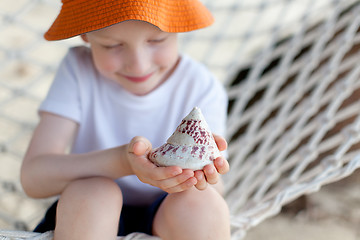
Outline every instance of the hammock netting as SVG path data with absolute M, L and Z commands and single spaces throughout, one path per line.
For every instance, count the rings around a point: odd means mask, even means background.
M 303 195 L 318 191 L 322 186 L 347 177 L 360 167 L 360 7 L 360 0 L 235 0 L 213 1 L 203 1 L 213 13 L 217 21 L 211 28 L 180 35 L 180 45 L 182 50 L 207 65 L 225 85 L 229 96 L 229 101 L 227 133 L 229 160 L 232 170 L 224 176 L 226 190 L 225 197 L 231 209 L 232 239 L 242 239 L 250 228 L 279 213 L 282 207 Z M 0 0 L 0 101 L 0 230 L 0 239 L 52 239 L 52 232 L 41 234 L 29 232 L 40 219 L 51 200 L 33 200 L 24 195 L 19 182 L 19 168 L 32 132 L 38 120 L 36 109 L 44 97 L 51 82 L 59 62 L 69 46 L 81 43 L 78 38 L 49 43 L 42 39 L 42 35 L 59 11 L 60 1 L 46 0 L 31 0 L 12 1 Z M 132 234 L 120 239 L 158 239 L 142 234 Z

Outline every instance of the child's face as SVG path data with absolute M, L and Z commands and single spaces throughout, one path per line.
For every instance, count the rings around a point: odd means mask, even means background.
M 167 79 L 174 69 L 178 61 L 179 57 L 177 45 L 177 37 L 176 33 L 167 33 L 146 22 L 130 20 L 119 23 L 103 29 L 88 33 L 82 36 L 85 41 L 90 43 L 94 62 L 97 69 L 101 74 L 110 79 L 117 82 L 130 92 L 137 95 L 145 95 L 153 90 Z

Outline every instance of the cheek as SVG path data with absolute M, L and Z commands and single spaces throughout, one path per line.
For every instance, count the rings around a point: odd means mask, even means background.
M 173 47 L 170 47 L 162 49 L 161 50 L 156 52 L 156 54 L 154 54 L 154 57 L 157 64 L 163 67 L 167 68 L 171 68 L 176 62 L 178 58 L 178 53 L 177 48 Z
M 99 72 L 104 73 L 102 74 L 111 73 L 117 71 L 119 64 L 115 58 L 108 54 L 105 54 L 93 53 L 93 58 L 95 65 Z

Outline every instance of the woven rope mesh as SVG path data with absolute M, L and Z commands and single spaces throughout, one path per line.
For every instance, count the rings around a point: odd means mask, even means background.
M 282 206 L 302 195 L 316 191 L 323 185 L 339 180 L 349 175 L 360 166 L 359 144 L 360 119 L 359 115 L 360 103 L 360 53 L 360 2 L 353 0 L 235 0 L 213 1 L 203 1 L 213 13 L 217 21 L 213 27 L 201 31 L 180 35 L 180 49 L 206 64 L 226 86 L 230 100 L 227 138 L 229 142 L 229 159 L 232 171 L 224 177 L 226 184 L 226 198 L 232 211 L 233 239 L 241 239 L 247 230 L 265 219 L 278 213 Z M 41 217 L 49 200 L 40 201 L 27 198 L 22 191 L 19 181 L 19 168 L 33 129 L 39 120 L 36 111 L 40 101 L 44 98 L 58 64 L 68 47 L 82 42 L 77 38 L 58 42 L 46 42 L 41 36 L 59 12 L 60 1 L 46 0 L 24 0 L 12 1 L 0 0 L 0 229 L 30 230 Z M 28 234 L 22 238 L 34 238 Z
M 232 143 L 229 150 L 231 156 L 233 169 L 239 170 L 227 178 L 228 199 L 232 212 L 240 212 L 239 222 L 260 221 L 267 213 L 272 214 L 277 212 L 281 206 L 302 194 L 318 190 L 321 185 L 337 180 L 352 173 L 359 165 L 359 127 L 360 119 L 358 115 L 360 91 L 359 76 L 360 72 L 359 57 L 359 6 L 355 5 L 348 9 L 336 8 L 335 12 L 327 19 L 308 26 L 303 25 L 293 36 L 275 42 L 270 51 L 265 48 L 250 66 L 239 73 L 236 80 L 229 85 L 231 100 L 228 137 Z M 256 219 L 257 214 L 262 216 Z

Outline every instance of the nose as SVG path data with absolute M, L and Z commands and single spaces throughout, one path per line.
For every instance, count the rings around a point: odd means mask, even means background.
M 129 50 L 129 53 L 127 57 L 126 66 L 126 70 L 129 75 L 134 76 L 142 76 L 149 73 L 148 71 L 150 66 L 150 57 L 146 50 L 140 48 L 136 48 L 138 49 Z

